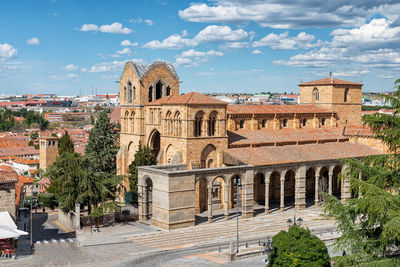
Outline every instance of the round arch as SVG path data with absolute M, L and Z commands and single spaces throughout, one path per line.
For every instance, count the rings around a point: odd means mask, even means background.
M 265 202 L 265 176 L 263 173 L 259 172 L 257 173 L 256 173 L 254 177 L 253 190 L 253 200 L 259 204 L 264 204 Z
M 148 144 L 148 145 L 152 151 L 154 156 L 157 157 L 160 151 L 160 134 L 158 130 L 154 129 L 151 133 L 149 137 Z
M 209 144 L 205 146 L 201 154 L 200 163 L 200 167 L 203 168 L 213 168 L 216 166 L 217 162 L 217 152 L 216 148 L 213 144 Z
M 341 174 L 342 168 L 342 167 L 338 165 L 334 167 L 332 175 L 332 194 L 335 196 L 339 199 L 341 199 L 341 180 L 339 177 L 340 172 Z
M 198 214 L 208 210 L 208 196 L 207 192 L 208 182 L 206 178 L 205 177 L 201 177 L 197 179 L 196 178 L 195 187 L 195 214 Z
M 295 180 L 296 172 L 293 170 L 287 170 L 284 177 L 284 190 L 285 206 L 294 206 L 295 204 Z
M 152 218 L 153 198 L 152 194 L 153 190 L 153 183 L 150 177 L 147 177 L 145 180 L 145 190 L 144 195 L 145 199 L 144 200 L 145 210 L 145 214 L 146 220 L 150 220 Z
M 314 168 L 312 167 L 311 167 L 307 169 L 306 174 L 306 203 L 307 201 L 310 202 L 312 204 L 314 203 L 315 197 L 315 177 L 316 173 Z

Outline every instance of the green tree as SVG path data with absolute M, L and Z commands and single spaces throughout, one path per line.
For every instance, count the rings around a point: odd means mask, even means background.
M 139 146 L 137 151 L 136 151 L 134 156 L 134 160 L 129 166 L 129 174 L 130 190 L 132 194 L 132 201 L 133 203 L 137 203 L 138 199 L 138 172 L 137 167 L 142 166 L 156 165 L 156 160 L 151 150 L 148 146 L 142 147 L 141 143 L 139 141 Z
M 390 148 L 391 154 L 372 156 L 359 160 L 354 159 L 344 160 L 347 167 L 341 175 L 341 179 L 349 181 L 353 195 L 362 197 L 351 198 L 344 203 L 332 196 L 328 196 L 325 205 L 325 211 L 336 220 L 338 230 L 344 234 L 336 240 L 336 249 L 348 251 L 352 253 L 337 259 L 337 266 L 346 266 L 384 259 L 400 253 L 400 198 L 399 194 L 400 178 L 400 156 L 398 152 L 400 144 L 400 78 L 395 83 L 396 92 L 391 96 L 383 96 L 395 111 L 394 115 L 380 114 L 374 114 L 363 117 L 363 123 L 368 125 L 374 133 L 375 138 L 380 140 Z
M 71 153 L 74 152 L 74 145 L 72 140 L 68 132 L 69 131 L 65 131 L 63 135 L 60 139 L 59 144 L 59 154 L 63 154 L 63 153 L 67 152 Z
M 327 248 L 324 242 L 311 234 L 309 230 L 301 228 L 297 226 L 291 226 L 288 231 L 281 231 L 273 237 L 272 251 L 269 256 L 269 261 L 272 266 L 330 266 L 330 260 Z
M 109 115 L 105 110 L 99 113 L 97 120 L 94 125 L 94 128 L 90 131 L 89 135 L 89 139 L 85 149 L 85 154 L 90 164 L 87 166 L 96 172 L 115 173 L 116 169 L 116 155 L 118 151 L 117 142 L 117 134 L 113 131 L 114 125 L 110 121 Z

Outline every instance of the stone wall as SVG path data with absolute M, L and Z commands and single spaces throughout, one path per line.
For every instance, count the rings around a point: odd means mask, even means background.
M 15 221 L 16 218 L 15 195 L 15 184 L 13 183 L 1 183 L 0 186 L 0 211 L 8 211 L 11 216 Z

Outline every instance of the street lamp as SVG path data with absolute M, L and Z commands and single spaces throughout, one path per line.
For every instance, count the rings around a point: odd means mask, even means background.
M 303 220 L 300 216 L 297 220 L 296 217 L 296 213 L 294 213 L 294 216 L 293 221 L 289 218 L 287 221 L 288 226 L 290 229 L 292 222 L 294 227 L 295 226 L 301 227 L 302 222 L 303 224 Z
M 236 253 L 238 253 L 239 249 L 239 210 L 240 196 L 239 189 L 241 189 L 241 181 L 240 177 L 236 177 L 233 179 L 234 189 L 237 191 L 234 194 L 235 199 L 233 200 L 236 202 L 237 212 L 237 217 L 236 215 L 237 221 L 237 240 L 236 249 Z
M 30 204 L 30 246 L 32 250 L 33 244 L 33 230 L 32 210 L 32 205 L 34 204 L 36 207 L 37 203 L 37 198 L 36 200 L 37 191 L 33 191 L 33 198 L 28 200 L 27 200 Z

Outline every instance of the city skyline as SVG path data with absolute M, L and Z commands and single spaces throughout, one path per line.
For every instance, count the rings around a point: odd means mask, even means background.
M 216 92 L 258 92 L 272 90 L 279 92 L 298 92 L 297 84 L 302 80 L 306 81 L 327 77 L 332 70 L 334 76 L 347 80 L 365 83 L 363 91 L 385 91 L 393 89 L 393 83 L 400 68 L 400 21 L 399 16 L 400 4 L 390 1 L 382 3 L 358 1 L 327 3 L 318 0 L 300 4 L 281 4 L 276 1 L 249 1 L 243 2 L 231 0 L 209 1 L 143 1 L 136 3 L 125 1 L 107 2 L 44 0 L 40 1 L 3 1 L 3 7 L 0 12 L 0 94 L 55 93 L 59 95 L 90 94 L 97 88 L 97 93 L 117 93 L 119 76 L 126 60 L 147 64 L 159 59 L 174 63 L 181 80 L 181 92 L 199 91 L 203 93 Z

